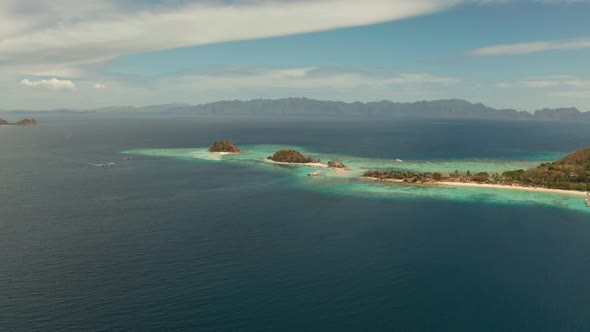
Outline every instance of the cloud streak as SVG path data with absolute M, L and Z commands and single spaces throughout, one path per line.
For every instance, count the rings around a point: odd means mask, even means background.
M 590 38 L 577 38 L 579 39 L 574 39 L 551 41 L 542 41 L 507 44 L 500 44 L 488 46 L 471 50 L 467 52 L 469 55 L 476 56 L 512 55 L 518 55 L 552 51 L 575 50 L 579 49 L 590 48 Z
M 132 11 L 119 6 L 114 0 L 106 1 L 99 7 L 93 6 L 89 9 L 71 0 L 56 1 L 61 6 L 71 5 L 72 9 L 61 13 L 50 0 L 40 1 L 35 5 L 44 10 L 33 11 L 29 1 L 6 0 L 8 4 L 0 5 L 0 18 L 9 18 L 16 24 L 3 37 L 0 33 L 0 64 L 86 64 L 100 62 L 126 54 L 231 41 L 256 39 L 320 31 L 379 23 L 434 13 L 458 4 L 461 0 L 321 0 L 248 2 L 229 5 L 221 3 L 195 4 L 139 7 Z M 33 14 L 22 15 L 27 9 Z
M 325 68 L 319 67 L 283 68 L 233 66 L 175 76 L 163 79 L 164 85 L 171 86 L 192 86 L 195 90 L 211 89 L 222 90 L 235 89 L 253 89 L 286 88 L 302 89 L 315 88 L 337 88 L 346 89 L 358 87 L 368 88 L 366 87 L 384 88 L 403 85 L 423 86 L 428 85 L 448 85 L 460 82 L 459 78 L 420 73 L 400 73 L 383 69 L 379 70 L 373 69 L 329 67 Z
M 501 89 L 512 88 L 521 88 L 530 89 L 533 91 L 541 89 L 546 94 L 556 97 L 565 98 L 590 99 L 590 80 L 584 79 L 569 75 L 557 75 L 555 76 L 534 77 L 513 82 L 502 82 L 495 85 L 496 87 Z M 565 91 L 558 91 L 560 90 L 567 90 Z
M 75 90 L 76 86 L 71 80 L 61 80 L 54 78 L 47 80 L 34 80 L 24 79 L 20 81 L 21 86 L 28 88 L 37 90 L 50 91 L 71 91 Z
M 590 88 L 590 80 L 581 79 L 577 77 L 568 75 L 563 75 L 559 76 L 550 76 L 538 77 L 530 78 L 514 82 L 504 82 L 496 84 L 496 87 L 501 88 L 519 87 L 534 88 L 566 87 L 571 88 Z
M 586 99 L 590 99 L 590 88 L 589 90 L 575 91 L 566 91 L 556 92 L 552 94 L 553 96 L 569 98 Z

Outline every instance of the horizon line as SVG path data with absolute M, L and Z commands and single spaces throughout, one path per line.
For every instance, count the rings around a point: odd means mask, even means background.
M 297 97 L 267 98 L 237 99 L 223 99 L 210 102 L 194 104 L 190 103 L 181 103 L 175 102 L 156 104 L 147 104 L 142 106 L 130 105 L 113 105 L 91 108 L 62 108 L 40 109 L 8 109 L 0 108 L 0 113 L 5 112 L 44 112 L 65 111 L 88 112 L 111 108 L 128 108 L 139 109 L 157 106 L 169 106 L 177 105 L 177 108 L 186 107 L 195 107 L 208 105 L 225 102 L 243 102 L 266 101 L 278 101 L 292 99 L 304 100 L 322 102 L 339 103 L 351 105 L 352 104 L 361 104 L 365 105 L 370 104 L 386 102 L 396 104 L 405 104 L 428 103 L 446 101 L 454 101 L 465 102 L 474 105 L 479 105 L 496 110 L 510 110 L 518 112 L 524 112 L 532 114 L 540 110 L 575 109 L 582 113 L 590 112 L 582 110 L 575 106 L 565 106 L 553 108 L 546 107 L 532 111 L 524 110 L 520 110 L 513 108 L 497 108 L 489 106 L 481 102 L 473 102 L 465 99 L 455 98 L 425 100 L 420 100 L 405 102 L 399 102 L 388 99 L 375 100 L 371 101 L 354 101 L 350 102 L 339 100 L 316 99 L 303 96 Z

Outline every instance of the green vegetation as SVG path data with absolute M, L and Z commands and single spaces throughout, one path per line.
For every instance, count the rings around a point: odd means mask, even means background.
M 303 156 L 300 152 L 293 150 L 282 150 L 275 152 L 273 156 L 267 158 L 273 161 L 279 162 L 294 163 L 306 163 L 319 162 L 319 160 L 316 160 L 309 157 Z
M 220 152 L 237 153 L 241 152 L 240 150 L 235 143 L 231 141 L 226 140 L 224 141 L 219 141 L 214 143 L 209 149 L 210 152 Z
M 570 190 L 590 191 L 590 148 L 586 148 L 572 153 L 564 158 L 554 162 L 542 164 L 536 168 L 528 170 L 522 170 L 507 171 L 501 174 L 490 174 L 486 172 L 479 172 L 474 174 L 468 171 L 463 174 L 456 171 L 452 174 L 410 172 L 408 171 L 385 171 L 371 170 L 364 173 L 363 176 L 380 179 L 392 179 L 412 183 L 424 183 L 441 181 L 456 182 L 469 182 L 536 187 Z
M 586 148 L 574 152 L 559 160 L 551 163 L 545 163 L 534 169 L 528 170 L 520 170 L 505 172 L 502 175 L 504 181 L 516 184 L 535 186 L 558 189 L 573 190 L 590 191 L 590 148 Z
M 437 172 L 433 173 L 429 172 L 420 173 L 422 172 L 404 171 L 388 171 L 368 170 L 363 175 L 364 177 L 368 177 L 380 179 L 390 179 L 397 180 L 410 183 L 425 183 L 438 181 L 445 180 L 451 180 L 450 174 L 442 174 Z
M 346 167 L 341 161 L 333 160 L 328 162 L 328 167 L 331 168 L 346 168 Z
M 480 172 L 475 175 L 471 177 L 471 180 L 475 182 L 482 183 L 488 183 L 490 180 L 490 175 L 486 172 Z

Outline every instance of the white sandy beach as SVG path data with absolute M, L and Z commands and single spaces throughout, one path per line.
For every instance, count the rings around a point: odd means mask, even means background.
M 297 165 L 310 167 L 323 168 L 328 168 L 328 165 L 324 163 L 319 162 L 313 163 L 294 163 L 282 162 L 278 162 L 268 159 L 259 159 L 261 160 L 269 163 L 285 165 Z
M 487 184 L 483 184 L 468 182 L 447 182 L 443 181 L 441 182 L 419 183 L 407 183 L 407 184 L 430 185 L 442 185 L 453 186 L 489 188 L 518 190 L 550 193 L 570 195 L 581 196 L 583 197 L 586 196 L 586 192 L 570 190 L 555 189 L 536 187 L 511 186 L 509 185 Z M 384 179 L 365 177 L 375 181 L 379 181 L 395 183 L 406 183 L 402 180 L 394 179 Z
M 482 184 L 465 182 L 437 182 L 433 185 L 447 185 L 456 186 L 477 187 L 481 187 L 501 189 L 509 189 L 518 190 L 531 191 L 551 193 L 572 195 L 581 196 L 586 196 L 586 192 L 571 190 L 556 189 L 537 187 L 509 186 L 511 185 L 486 184 Z
M 234 155 L 241 154 L 241 152 L 211 152 L 219 155 Z

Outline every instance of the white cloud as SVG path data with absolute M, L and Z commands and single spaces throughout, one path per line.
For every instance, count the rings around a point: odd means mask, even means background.
M 513 82 L 503 82 L 496 84 L 496 87 L 501 88 L 519 87 L 534 88 L 564 87 L 575 88 L 590 88 L 590 80 L 581 79 L 577 77 L 568 75 L 561 75 L 557 76 L 550 76 L 538 77 L 530 78 Z
M 125 54 L 230 41 L 254 39 L 319 31 L 378 23 L 434 13 L 458 4 L 462 0 L 324 0 L 239 2 L 229 5 L 222 2 L 208 3 L 166 5 L 139 5 L 132 11 L 113 0 L 106 1 L 101 5 L 95 4 L 101 2 L 62 0 L 57 1 L 41 0 L 34 3 L 28 1 L 7 0 L 0 8 L 0 18 L 7 17 L 13 22 L 22 22 L 5 34 L 0 34 L 0 63 L 45 65 L 49 69 L 54 64 L 74 65 L 100 62 Z
M 590 99 L 590 88 L 589 90 L 573 91 L 564 91 L 556 92 L 552 94 L 553 96 L 570 98 L 589 99 Z
M 498 88 L 508 90 L 507 88 L 523 88 L 531 91 L 537 95 L 541 95 L 564 98 L 590 99 L 590 80 L 580 78 L 575 76 L 567 75 L 556 75 L 552 76 L 534 77 L 512 82 L 502 82 L 495 85 Z M 542 90 L 541 94 L 536 90 Z M 568 89 L 564 91 L 561 89 Z
M 526 54 L 549 51 L 564 50 L 573 50 L 586 48 L 590 48 L 590 38 L 580 38 L 575 39 L 552 41 L 543 41 L 493 45 L 475 49 L 469 51 L 468 54 L 475 56 L 508 55 L 515 55 Z
M 385 82 L 397 84 L 407 84 L 411 83 L 426 84 L 441 84 L 446 85 L 456 83 L 462 80 L 452 77 L 444 77 L 426 74 L 401 74 L 387 79 L 386 78 Z
M 75 89 L 77 85 L 70 80 L 61 80 L 54 78 L 47 80 L 33 80 L 25 79 L 21 80 L 20 84 L 25 87 L 29 88 L 34 89 L 49 91 L 71 91 Z
M 372 89 L 376 91 L 388 91 L 404 89 L 437 86 L 437 87 L 450 85 L 461 81 L 461 79 L 420 73 L 399 73 L 385 69 L 348 68 L 332 67 L 323 68 L 317 67 L 287 68 L 252 67 L 237 67 L 236 66 L 166 77 L 152 83 L 159 91 L 163 89 L 176 93 L 181 90 L 192 91 L 188 94 L 220 94 L 229 96 L 238 92 L 245 92 L 275 90 L 289 91 L 292 95 L 307 94 L 310 90 L 323 91 L 332 91 L 336 90 L 349 92 Z
M 458 98 L 468 98 L 461 84 L 435 83 L 438 82 L 460 81 L 460 79 L 422 72 L 401 72 L 386 68 L 356 67 L 282 67 L 232 66 L 201 67 L 198 71 L 170 74 L 163 76 L 153 76 L 146 80 L 142 77 L 125 76 L 121 77 L 94 77 L 88 80 L 82 79 L 73 80 L 76 85 L 75 93 L 35 93 L 33 98 L 26 98 L 31 92 L 23 91 L 25 88 L 0 75 L 0 87 L 4 93 L 1 107 L 7 109 L 15 108 L 42 109 L 62 108 L 81 109 L 118 105 L 144 105 L 170 103 L 181 103 L 196 104 L 229 99 L 247 100 L 261 98 L 306 97 L 316 99 L 350 101 L 372 101 L 386 99 L 397 101 L 412 101 L 428 99 L 442 99 L 451 96 Z M 96 84 L 103 84 L 108 87 L 104 90 L 96 90 L 92 87 Z
M 99 83 L 97 83 L 92 87 L 95 89 L 105 89 L 106 87 L 107 86 Z
M 315 67 L 306 67 L 302 68 L 297 68 L 277 69 L 269 71 L 273 77 L 282 78 L 300 78 L 304 77 L 309 73 L 314 70 L 318 68 Z
M 105 69 L 113 58 L 126 54 L 239 40 L 247 40 L 374 24 L 436 13 L 461 4 L 480 5 L 498 4 L 520 0 L 196 0 L 165 0 L 156 5 L 154 1 L 132 0 L 0 0 L 0 82 L 5 94 L 3 101 L 19 107 L 23 104 L 60 107 L 81 105 L 85 107 L 90 103 L 125 104 L 129 102 L 142 103 L 158 103 L 164 100 L 194 102 L 232 97 L 239 98 L 266 96 L 304 95 L 330 99 L 399 99 L 469 97 L 464 86 L 453 86 L 462 79 L 417 72 L 401 72 L 313 67 L 283 68 L 227 68 L 223 70 L 158 77 L 143 80 L 131 75 L 113 74 Z M 18 92 L 22 87 L 14 83 L 24 77 L 29 78 L 20 82 L 23 87 L 50 90 L 77 90 L 76 94 L 63 94 L 59 99 L 53 94 L 38 94 L 25 102 Z M 71 80 L 71 87 L 57 88 L 42 82 L 52 77 Z M 104 83 L 108 85 L 108 96 L 93 90 Z M 588 39 L 569 40 L 578 47 Z M 567 0 L 538 0 L 545 3 L 558 2 L 576 2 Z M 530 86 L 544 82 L 528 82 Z M 523 81 L 543 81 L 538 78 Z

